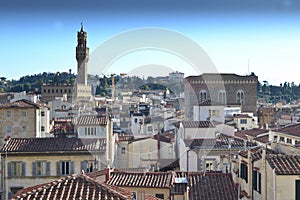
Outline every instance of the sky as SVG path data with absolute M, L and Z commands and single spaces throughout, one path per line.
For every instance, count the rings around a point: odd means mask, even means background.
M 12 79 L 18 79 L 22 76 L 48 72 L 77 71 L 75 55 L 76 39 L 82 21 L 88 36 L 88 45 L 90 49 L 90 55 L 89 69 L 91 73 L 103 74 L 120 73 L 127 73 L 131 75 L 156 76 L 166 75 L 171 71 L 182 71 L 187 76 L 207 72 L 201 64 L 206 65 L 221 73 L 233 73 L 244 75 L 254 72 L 258 77 L 260 81 L 266 81 L 275 86 L 286 81 L 300 83 L 298 71 L 300 67 L 300 2 L 296 0 L 235 0 L 150 0 L 92 0 L 88 1 L 70 0 L 58 1 L 22 0 L 0 1 L 1 46 L 0 51 L 0 75 Z M 144 42 L 150 38 L 158 39 L 153 48 Z M 112 60 L 104 65 L 100 60 L 108 57 Z M 135 40 L 141 41 L 141 45 L 136 47 L 129 45 L 137 43 Z M 117 55 L 113 58 L 108 56 Z M 211 61 L 212 65 L 206 64 Z

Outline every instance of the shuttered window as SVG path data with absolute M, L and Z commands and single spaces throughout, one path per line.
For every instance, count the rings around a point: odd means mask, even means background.
M 21 161 L 13 161 L 8 163 L 8 176 L 11 177 L 16 177 L 25 176 L 25 171 L 26 163 Z
M 248 166 L 246 164 L 242 163 L 241 164 L 240 178 L 244 179 L 247 184 L 248 182 Z
M 261 193 L 261 173 L 257 171 L 253 170 L 253 189 L 259 193 Z
M 36 161 L 32 163 L 32 172 L 33 176 L 45 176 L 50 175 L 50 166 L 51 166 L 50 162 L 44 161 Z
M 74 162 L 72 161 L 58 161 L 57 164 L 57 175 L 65 175 L 74 174 Z

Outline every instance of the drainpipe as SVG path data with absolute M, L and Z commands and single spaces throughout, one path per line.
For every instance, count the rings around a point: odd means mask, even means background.
M 275 167 L 273 170 L 273 188 L 274 196 L 274 200 L 276 200 L 277 199 L 276 194 L 276 180 Z

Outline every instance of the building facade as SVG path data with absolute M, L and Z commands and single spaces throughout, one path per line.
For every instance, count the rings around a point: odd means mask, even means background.
M 20 137 L 24 138 L 33 137 L 44 137 L 48 135 L 50 131 L 49 108 L 43 104 L 39 104 L 24 100 L 17 101 L 8 103 L 0 105 L 0 130 L 1 138 L 0 143 L 2 147 L 4 140 L 7 136 L 12 137 Z
M 210 73 L 206 74 L 203 74 L 199 76 L 190 76 L 185 78 L 184 82 L 185 102 L 185 117 L 191 119 L 192 119 L 193 115 L 193 106 L 197 105 L 201 102 L 209 99 L 215 101 L 222 103 L 226 105 L 233 105 L 240 104 L 242 108 L 242 112 L 256 112 L 257 88 L 258 77 L 253 74 L 245 76 L 241 76 L 234 74 L 223 74 Z

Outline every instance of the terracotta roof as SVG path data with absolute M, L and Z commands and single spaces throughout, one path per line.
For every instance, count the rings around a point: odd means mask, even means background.
M 213 127 L 215 126 L 211 123 L 213 122 L 207 121 L 182 121 L 182 124 L 184 128 L 208 128 Z
M 256 147 L 251 149 L 250 150 L 251 155 L 253 159 L 253 161 L 255 161 L 260 160 L 262 157 L 262 153 L 263 147 L 259 146 Z M 239 152 L 239 155 L 245 158 L 248 158 L 248 150 L 244 150 Z M 270 149 L 266 149 L 266 154 L 277 154 L 277 152 L 274 152 L 276 151 Z
M 106 199 L 110 198 L 127 199 L 131 199 L 131 191 L 113 186 L 108 185 L 104 183 L 98 183 L 94 181 L 90 178 L 84 175 L 71 175 L 73 176 L 68 176 L 62 179 L 48 183 L 27 188 L 21 190 L 14 195 L 12 199 L 20 199 L 24 200 L 39 199 L 51 199 L 55 200 L 74 199 L 102 199 L 103 196 Z
M 45 105 L 32 102 L 25 100 L 18 100 L 20 101 L 11 102 L 3 104 L 0 104 L 0 109 L 3 108 L 32 108 L 39 109 L 41 107 L 46 107 Z
M 240 149 L 244 148 L 245 144 L 244 140 L 227 136 L 223 134 L 222 134 L 215 139 L 202 139 L 184 140 L 184 141 L 187 147 L 188 146 L 192 149 L 229 149 L 230 146 L 232 150 L 233 149 Z M 246 147 L 251 147 L 256 146 L 256 144 L 252 142 L 246 141 Z
M 252 118 L 252 117 L 246 114 L 235 114 L 234 113 L 233 118 Z
M 111 172 L 110 176 L 110 180 L 106 183 L 111 185 L 115 185 L 119 187 L 139 187 L 158 188 L 170 188 L 172 185 L 173 177 L 171 172 L 141 172 L 143 173 L 135 172 L 118 172 L 114 171 L 116 172 Z
M 267 135 L 269 134 L 265 135 L 254 138 L 254 140 L 259 141 L 257 142 L 268 143 L 269 141 L 269 135 Z
M 75 118 L 75 124 L 80 125 L 106 125 L 107 123 L 107 118 L 106 116 L 90 115 L 81 115 L 77 118 Z
M 76 138 L 10 138 L 6 144 L 1 149 L 2 152 L 39 152 L 44 152 L 49 151 L 47 152 L 66 151 L 105 151 L 106 147 L 106 138 L 84 138 L 80 139 Z
M 134 139 L 134 136 L 130 134 L 118 134 L 118 140 L 121 141 L 130 141 Z
M 203 173 L 197 173 L 193 174 L 193 173 L 189 174 L 188 176 L 190 187 L 189 199 L 192 200 L 220 200 L 218 199 L 227 200 L 236 200 L 237 198 L 238 193 L 235 187 L 234 188 L 234 183 L 230 174 L 218 173 L 210 173 L 206 172 L 205 174 Z
M 267 156 L 267 160 L 269 164 L 272 169 L 275 169 L 275 173 L 278 175 L 300 175 L 300 156 L 296 155 L 285 155 L 279 154 L 277 155 L 271 155 Z
M 237 131 L 237 135 L 241 134 L 242 136 L 242 134 L 247 135 L 249 135 L 253 137 L 257 137 L 259 135 L 264 134 L 269 132 L 269 130 L 257 128 L 252 128 L 254 129 L 245 130 Z
M 298 124 L 294 124 L 286 126 L 277 130 L 274 130 L 274 132 L 278 132 L 286 134 L 300 137 L 300 123 L 296 123 Z
M 231 174 L 227 174 L 219 172 L 176 172 L 176 177 L 183 177 L 187 179 L 190 188 L 189 195 L 189 200 L 217 200 L 221 199 L 228 200 L 236 200 L 238 193 L 233 181 Z M 182 194 L 186 188 L 186 184 L 174 184 L 174 189 L 173 187 L 172 193 Z
M 208 99 L 210 100 L 206 100 L 199 103 L 199 106 L 223 106 L 225 105 L 219 102 L 215 101 Z

